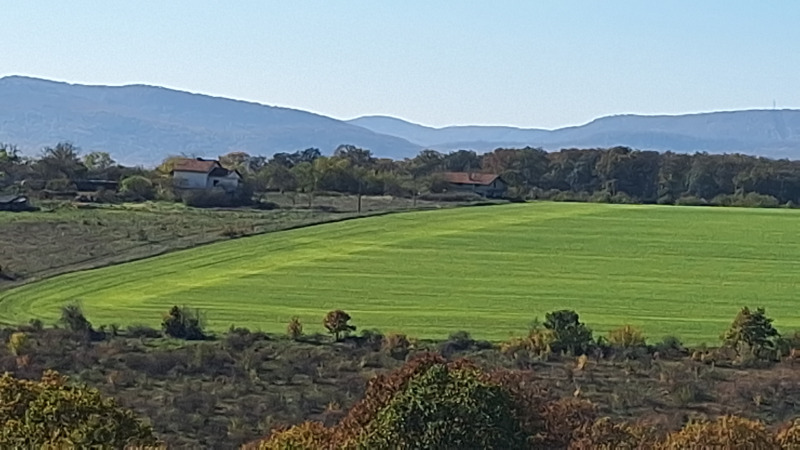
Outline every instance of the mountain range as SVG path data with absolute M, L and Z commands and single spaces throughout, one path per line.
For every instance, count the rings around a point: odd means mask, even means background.
M 641 149 L 683 152 L 707 151 L 712 153 L 737 152 L 777 158 L 800 158 L 800 110 L 746 110 L 667 116 L 617 115 L 600 118 L 584 125 L 550 130 L 492 126 L 460 126 L 432 128 L 385 116 L 370 116 L 344 121 L 304 111 L 144 85 L 114 86 L 88 86 L 17 76 L 0 77 L 0 142 L 15 144 L 26 154 L 36 154 L 42 147 L 68 140 L 86 151 L 105 150 L 122 163 L 153 165 L 170 155 L 218 156 L 234 150 L 263 155 L 315 147 L 328 154 L 342 143 L 370 149 L 379 157 L 407 158 L 426 148 L 444 151 L 468 149 L 484 152 L 500 147 L 539 147 L 547 149 L 605 147 L 620 145 Z

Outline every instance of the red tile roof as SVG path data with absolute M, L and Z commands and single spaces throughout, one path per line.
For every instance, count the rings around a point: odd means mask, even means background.
M 446 172 L 444 175 L 445 180 L 450 183 L 457 184 L 484 185 L 490 185 L 500 176 L 496 174 L 480 173 L 456 172 Z
M 175 162 L 173 171 L 175 171 L 207 173 L 216 167 L 221 167 L 217 161 L 213 160 L 191 159 L 187 158 Z

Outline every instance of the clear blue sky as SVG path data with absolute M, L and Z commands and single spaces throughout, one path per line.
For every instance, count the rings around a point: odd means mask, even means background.
M 369 114 L 387 114 L 430 125 L 495 124 L 550 128 L 584 123 L 598 116 L 623 113 L 657 114 L 753 108 L 800 107 L 800 1 L 515 1 L 345 0 L 289 1 L 233 0 L 224 1 L 142 0 L 123 2 L 103 0 L 0 0 L 0 75 L 19 74 L 88 84 L 151 84 L 308 110 L 343 119 Z

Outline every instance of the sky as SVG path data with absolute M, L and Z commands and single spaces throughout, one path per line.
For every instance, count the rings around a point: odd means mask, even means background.
M 800 108 L 800 1 L 675 0 L 665 1 L 558 1 L 302 0 L 273 1 L 265 0 L 142 0 L 123 2 L 100 0 L 0 0 L 0 75 L 24 75 L 77 83 L 119 85 L 141 83 L 306 110 L 342 119 L 374 114 L 389 115 L 431 126 L 474 124 L 550 128 L 582 124 L 601 116 L 617 114 L 677 114 L 706 111 L 766 108 Z

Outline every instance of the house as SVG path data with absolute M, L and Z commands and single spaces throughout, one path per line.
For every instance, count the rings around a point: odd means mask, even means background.
M 0 198 L 0 211 L 28 211 L 35 209 L 30 205 L 29 200 L 26 196 L 20 195 L 2 195 Z
M 485 197 L 492 198 L 496 198 L 503 197 L 506 193 L 508 185 L 498 174 L 458 172 L 447 172 L 443 174 L 446 183 L 448 192 L 472 192 Z
M 176 161 L 172 171 L 173 181 L 176 188 L 185 189 L 204 189 L 221 188 L 229 192 L 237 190 L 242 178 L 238 171 L 234 170 L 233 171 L 223 168 L 217 160 L 206 160 L 201 158 L 191 159 L 187 158 Z

